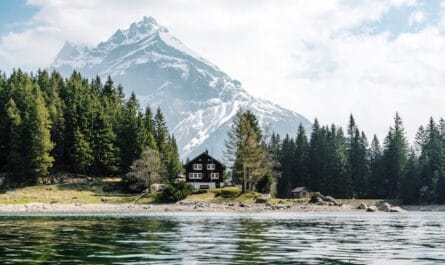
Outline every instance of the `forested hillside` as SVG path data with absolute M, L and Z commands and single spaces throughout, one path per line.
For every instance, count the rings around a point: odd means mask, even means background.
M 374 134 L 370 144 L 364 132 L 360 131 L 352 115 L 346 132 L 340 127 L 334 125 L 322 126 L 315 119 L 309 140 L 303 127 L 300 127 L 295 138 L 287 135 L 283 139 L 278 135 L 271 135 L 270 149 L 280 164 L 281 175 L 278 179 L 278 195 L 284 197 L 289 195 L 290 190 L 298 186 L 307 186 L 313 190 L 343 198 L 374 198 L 389 199 L 400 198 L 406 203 L 445 203 L 445 122 L 442 118 L 438 124 L 431 118 L 426 126 L 420 126 L 414 144 L 410 146 L 405 135 L 401 117 L 397 113 L 392 124 L 382 144 Z
M 134 160 L 140 157 L 142 152 L 148 148 L 159 152 L 162 163 L 170 174 L 175 174 L 182 170 L 174 137 L 169 134 L 164 117 L 159 108 L 154 114 L 148 106 L 143 113 L 134 94 L 126 99 L 121 86 L 116 86 L 109 77 L 104 84 L 99 78 L 89 81 L 74 71 L 70 78 L 65 79 L 57 72 L 49 73 L 41 69 L 35 74 L 28 74 L 16 69 L 9 77 L 0 73 L 0 172 L 10 185 L 35 183 L 38 177 L 59 171 L 100 176 L 123 174 L 127 172 Z

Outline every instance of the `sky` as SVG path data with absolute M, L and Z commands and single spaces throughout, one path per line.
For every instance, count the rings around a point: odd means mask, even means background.
M 445 0 L 417 0 L 320 0 L 316 1 L 294 0 L 214 0 L 210 1 L 188 0 L 135 0 L 131 1 L 107 0 L 74 1 L 52 0 L 1 0 L 0 5 L 0 69 L 7 73 L 13 68 L 20 68 L 31 71 L 48 66 L 66 41 L 93 46 L 109 37 L 119 28 L 127 28 L 133 22 L 141 20 L 143 16 L 152 16 L 190 48 L 242 83 L 244 88 L 254 96 L 266 99 L 302 114 L 312 121 L 316 117 L 324 124 L 334 123 L 346 127 L 349 115 L 353 114 L 360 128 L 371 138 L 373 132 L 383 139 L 397 111 L 402 116 L 409 139 L 412 140 L 418 127 L 427 122 L 430 116 L 437 119 L 445 116 Z

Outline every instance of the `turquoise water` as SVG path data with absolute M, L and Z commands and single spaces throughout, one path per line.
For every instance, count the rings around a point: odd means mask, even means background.
M 52 216 L 0 216 L 0 264 L 179 264 L 445 264 L 445 213 L 414 213 L 401 214 L 379 213 L 261 213 L 257 214 L 197 213 L 175 213 L 125 216 L 119 215 L 84 216 L 74 215 Z

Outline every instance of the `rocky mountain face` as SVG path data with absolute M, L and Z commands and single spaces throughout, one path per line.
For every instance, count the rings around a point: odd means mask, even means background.
M 133 24 L 126 30 L 118 30 L 107 41 L 99 43 L 95 48 L 83 47 L 67 42 L 58 54 L 50 68 L 57 70 L 67 77 L 75 70 L 92 79 L 98 74 L 102 79 L 110 75 L 116 83 L 120 83 L 125 87 L 127 96 L 133 91 L 139 97 L 142 107 L 149 105 L 154 109 L 159 105 L 165 115 L 169 129 L 175 135 L 182 158 L 191 157 L 207 149 L 217 158 L 223 158 L 224 143 L 231 120 L 239 108 L 252 110 L 257 116 L 261 125 L 281 134 L 295 134 L 300 123 L 308 129 L 310 125 L 309 121 L 301 115 L 281 107 L 268 101 L 256 98 L 248 94 L 242 87 L 240 82 L 231 78 L 216 66 L 196 54 L 188 48 L 179 40 L 170 34 L 166 28 L 160 25 L 151 17 L 144 17 L 142 21 Z

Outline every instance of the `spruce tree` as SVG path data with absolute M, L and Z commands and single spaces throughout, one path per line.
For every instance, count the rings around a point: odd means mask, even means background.
M 142 132 L 141 130 L 144 149 L 148 147 L 154 150 L 158 150 L 157 144 L 155 136 L 156 135 L 155 131 L 154 120 L 152 112 L 150 107 L 148 106 L 147 105 L 145 112 L 145 113 L 142 119 Z
M 29 106 L 26 112 L 24 120 L 25 133 L 25 137 L 29 137 L 29 144 L 27 153 L 29 158 L 28 163 L 29 163 L 28 167 L 30 175 L 30 181 L 34 182 L 37 177 L 47 175 L 54 162 L 54 158 L 50 155 L 54 145 L 51 141 L 50 129 L 51 123 L 48 110 L 45 105 L 44 99 L 38 86 L 34 86 L 32 92 L 32 98 Z
M 120 172 L 124 173 L 128 172 L 131 165 L 136 159 L 140 157 L 144 148 L 143 148 L 140 137 L 142 137 L 140 130 L 142 130 L 140 121 L 139 112 L 139 104 L 134 93 L 133 93 L 126 103 L 123 110 L 122 115 L 122 121 L 120 125 L 119 138 L 118 142 L 121 157 Z
M 161 156 L 161 160 L 164 165 L 168 159 L 169 152 L 168 147 L 168 131 L 165 120 L 164 116 L 162 113 L 160 108 L 158 106 L 156 113 L 154 117 L 154 125 L 155 133 L 154 138 L 155 136 L 156 146 L 157 146 Z
M 312 128 L 310 143 L 310 153 L 309 151 L 310 163 L 309 165 L 310 169 L 310 189 L 314 191 L 323 192 L 325 187 L 324 179 L 326 175 L 326 130 L 323 128 L 321 128 L 317 119 L 315 119 Z
M 368 182 L 368 186 L 367 193 L 368 197 L 373 198 L 383 198 L 386 193 L 386 182 L 382 160 L 383 157 L 382 148 L 378 139 L 376 135 L 374 135 L 371 144 L 369 156 L 370 176 Z
M 7 121 L 5 121 L 9 130 L 8 135 L 8 148 L 7 148 L 5 168 L 9 174 L 9 182 L 15 183 L 19 183 L 23 181 L 26 176 L 26 163 L 25 158 L 23 155 L 25 151 L 24 147 L 22 143 L 23 136 L 22 129 L 22 119 L 19 111 L 13 99 L 11 98 L 6 106 L 7 118 L 6 116 Z
M 166 164 L 166 172 L 168 180 L 172 183 L 174 182 L 177 176 L 181 174 L 182 170 L 183 170 L 181 161 L 179 156 L 178 149 L 174 135 L 170 135 L 168 138 L 169 159 Z
M 88 173 L 92 166 L 94 161 L 93 150 L 90 143 L 82 133 L 79 128 L 76 128 L 73 133 L 73 141 L 74 143 L 72 147 L 71 156 L 71 167 L 74 172 L 83 173 Z
M 420 175 L 418 163 L 418 160 L 413 149 L 411 149 L 408 156 L 406 168 L 403 178 L 401 182 L 400 197 L 403 202 L 407 204 L 415 203 L 419 202 L 420 188 L 420 181 L 419 177 Z
M 295 184 L 293 180 L 294 174 L 293 170 L 294 166 L 295 148 L 295 144 L 293 139 L 287 135 L 286 135 L 281 145 L 281 150 L 279 153 L 278 160 L 280 164 L 280 171 L 282 172 L 278 180 L 277 185 L 277 195 L 280 197 L 285 198 L 290 196 L 290 192 Z
M 309 145 L 305 130 L 301 123 L 300 123 L 295 141 L 294 164 L 294 174 L 295 174 L 293 186 L 309 186 Z
M 405 134 L 402 121 L 398 113 L 397 112 L 394 121 L 394 127 L 390 127 L 390 130 L 385 140 L 385 146 L 383 158 L 386 178 L 387 190 L 385 194 L 386 198 L 395 198 L 399 195 L 400 182 L 405 170 L 406 162 L 407 161 L 408 145 Z

